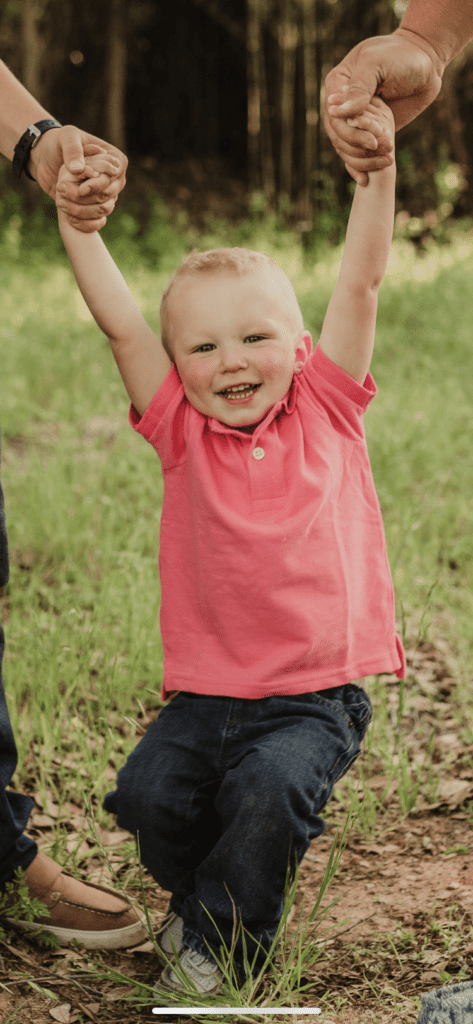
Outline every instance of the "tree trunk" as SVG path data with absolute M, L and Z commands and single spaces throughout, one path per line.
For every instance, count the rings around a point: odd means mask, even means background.
M 218 155 L 218 133 L 219 99 L 218 90 L 219 86 L 218 65 L 218 30 L 216 22 L 208 18 L 205 41 L 205 98 L 204 119 L 206 135 L 206 155 L 214 160 Z
M 303 17 L 303 36 L 305 116 L 304 188 L 303 193 L 304 217 L 307 222 L 307 230 L 310 230 L 313 214 L 312 196 L 314 177 L 319 170 L 318 129 L 320 118 L 320 92 L 318 88 L 316 51 L 317 37 L 316 10 L 316 0 L 301 0 Z
M 260 128 L 261 172 L 263 189 L 268 205 L 273 205 L 276 192 L 276 184 L 271 124 L 271 118 L 269 104 L 265 46 L 261 33 L 259 50 L 260 96 L 260 117 L 261 121 Z M 260 32 L 266 23 L 268 11 L 267 0 L 261 0 L 265 5 L 261 11 L 261 16 Z
M 125 106 L 126 70 L 127 55 L 124 0 L 110 0 L 106 64 L 106 127 L 105 134 L 107 141 L 116 146 L 122 151 L 126 151 Z
M 259 0 L 248 0 L 247 15 L 247 95 L 248 117 L 247 126 L 248 148 L 248 183 L 251 191 L 257 190 L 261 185 L 260 172 L 260 143 L 261 109 L 260 66 L 260 21 Z
M 279 192 L 283 205 L 290 203 L 292 189 L 293 167 L 294 109 L 295 104 L 294 99 L 296 55 L 296 51 L 298 40 L 298 28 L 293 15 L 291 0 L 286 0 L 283 19 L 279 27 L 279 43 L 281 54 L 281 122 L 280 176 Z
M 44 4 L 35 0 L 23 0 L 22 35 L 23 48 L 22 75 L 22 81 L 26 88 L 38 101 L 42 103 L 42 89 L 41 70 L 43 51 L 43 41 L 38 28 L 38 22 L 44 12 Z

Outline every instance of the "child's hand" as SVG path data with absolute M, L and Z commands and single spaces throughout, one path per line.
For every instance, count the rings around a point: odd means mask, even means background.
M 373 169 L 380 170 L 394 162 L 394 155 L 395 123 L 391 108 L 379 97 L 374 95 L 363 114 L 347 119 L 346 123 L 349 127 L 360 131 L 360 145 L 363 145 L 362 134 L 368 132 L 375 137 L 378 142 L 378 146 L 383 148 L 387 145 L 392 147 L 392 153 L 384 153 L 379 158 L 379 166 Z M 356 165 L 356 170 L 367 174 L 368 170 L 373 170 L 372 163 L 376 155 L 376 150 L 366 150 L 364 155 L 359 157 L 352 163 Z
M 75 207 L 70 200 L 66 203 L 65 194 L 69 182 L 85 184 L 90 178 L 96 179 L 94 184 L 100 186 L 100 191 L 106 190 L 111 180 L 117 173 L 118 163 L 117 159 L 97 145 L 89 145 L 84 147 L 84 153 L 86 165 L 82 177 L 78 181 L 77 174 L 71 174 L 63 164 L 58 174 L 56 193 L 56 203 L 60 216 L 65 217 L 72 226 L 79 227 L 78 220 L 74 218 Z M 105 198 L 97 210 L 97 218 L 94 222 L 95 230 L 102 228 L 106 222 L 107 217 L 112 211 L 115 201 Z M 100 193 L 96 192 L 94 198 L 95 203 Z

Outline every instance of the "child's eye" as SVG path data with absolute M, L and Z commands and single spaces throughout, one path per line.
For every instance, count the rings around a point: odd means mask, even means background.
M 211 351 L 216 347 L 212 344 L 210 343 L 206 343 L 201 346 L 194 351 L 197 352 L 206 352 Z
M 245 338 L 246 343 L 247 342 L 251 342 L 258 341 L 263 339 L 263 336 L 259 335 L 250 335 Z

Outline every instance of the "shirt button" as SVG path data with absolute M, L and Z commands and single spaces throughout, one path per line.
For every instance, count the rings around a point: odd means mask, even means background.
M 255 447 L 252 452 L 253 457 L 257 460 L 260 460 L 264 458 L 265 454 L 265 450 L 261 447 Z

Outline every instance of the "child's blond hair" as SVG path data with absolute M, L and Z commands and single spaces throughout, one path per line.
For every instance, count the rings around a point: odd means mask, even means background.
M 162 295 L 160 308 L 161 336 L 162 346 L 173 361 L 170 324 L 169 296 L 175 282 L 184 275 L 217 272 L 229 272 L 239 276 L 259 270 L 276 272 L 279 284 L 286 289 L 285 301 L 295 331 L 303 328 L 303 322 L 292 284 L 286 274 L 270 257 L 258 251 L 240 247 L 223 247 L 200 252 L 196 249 L 182 260 L 167 285 Z

